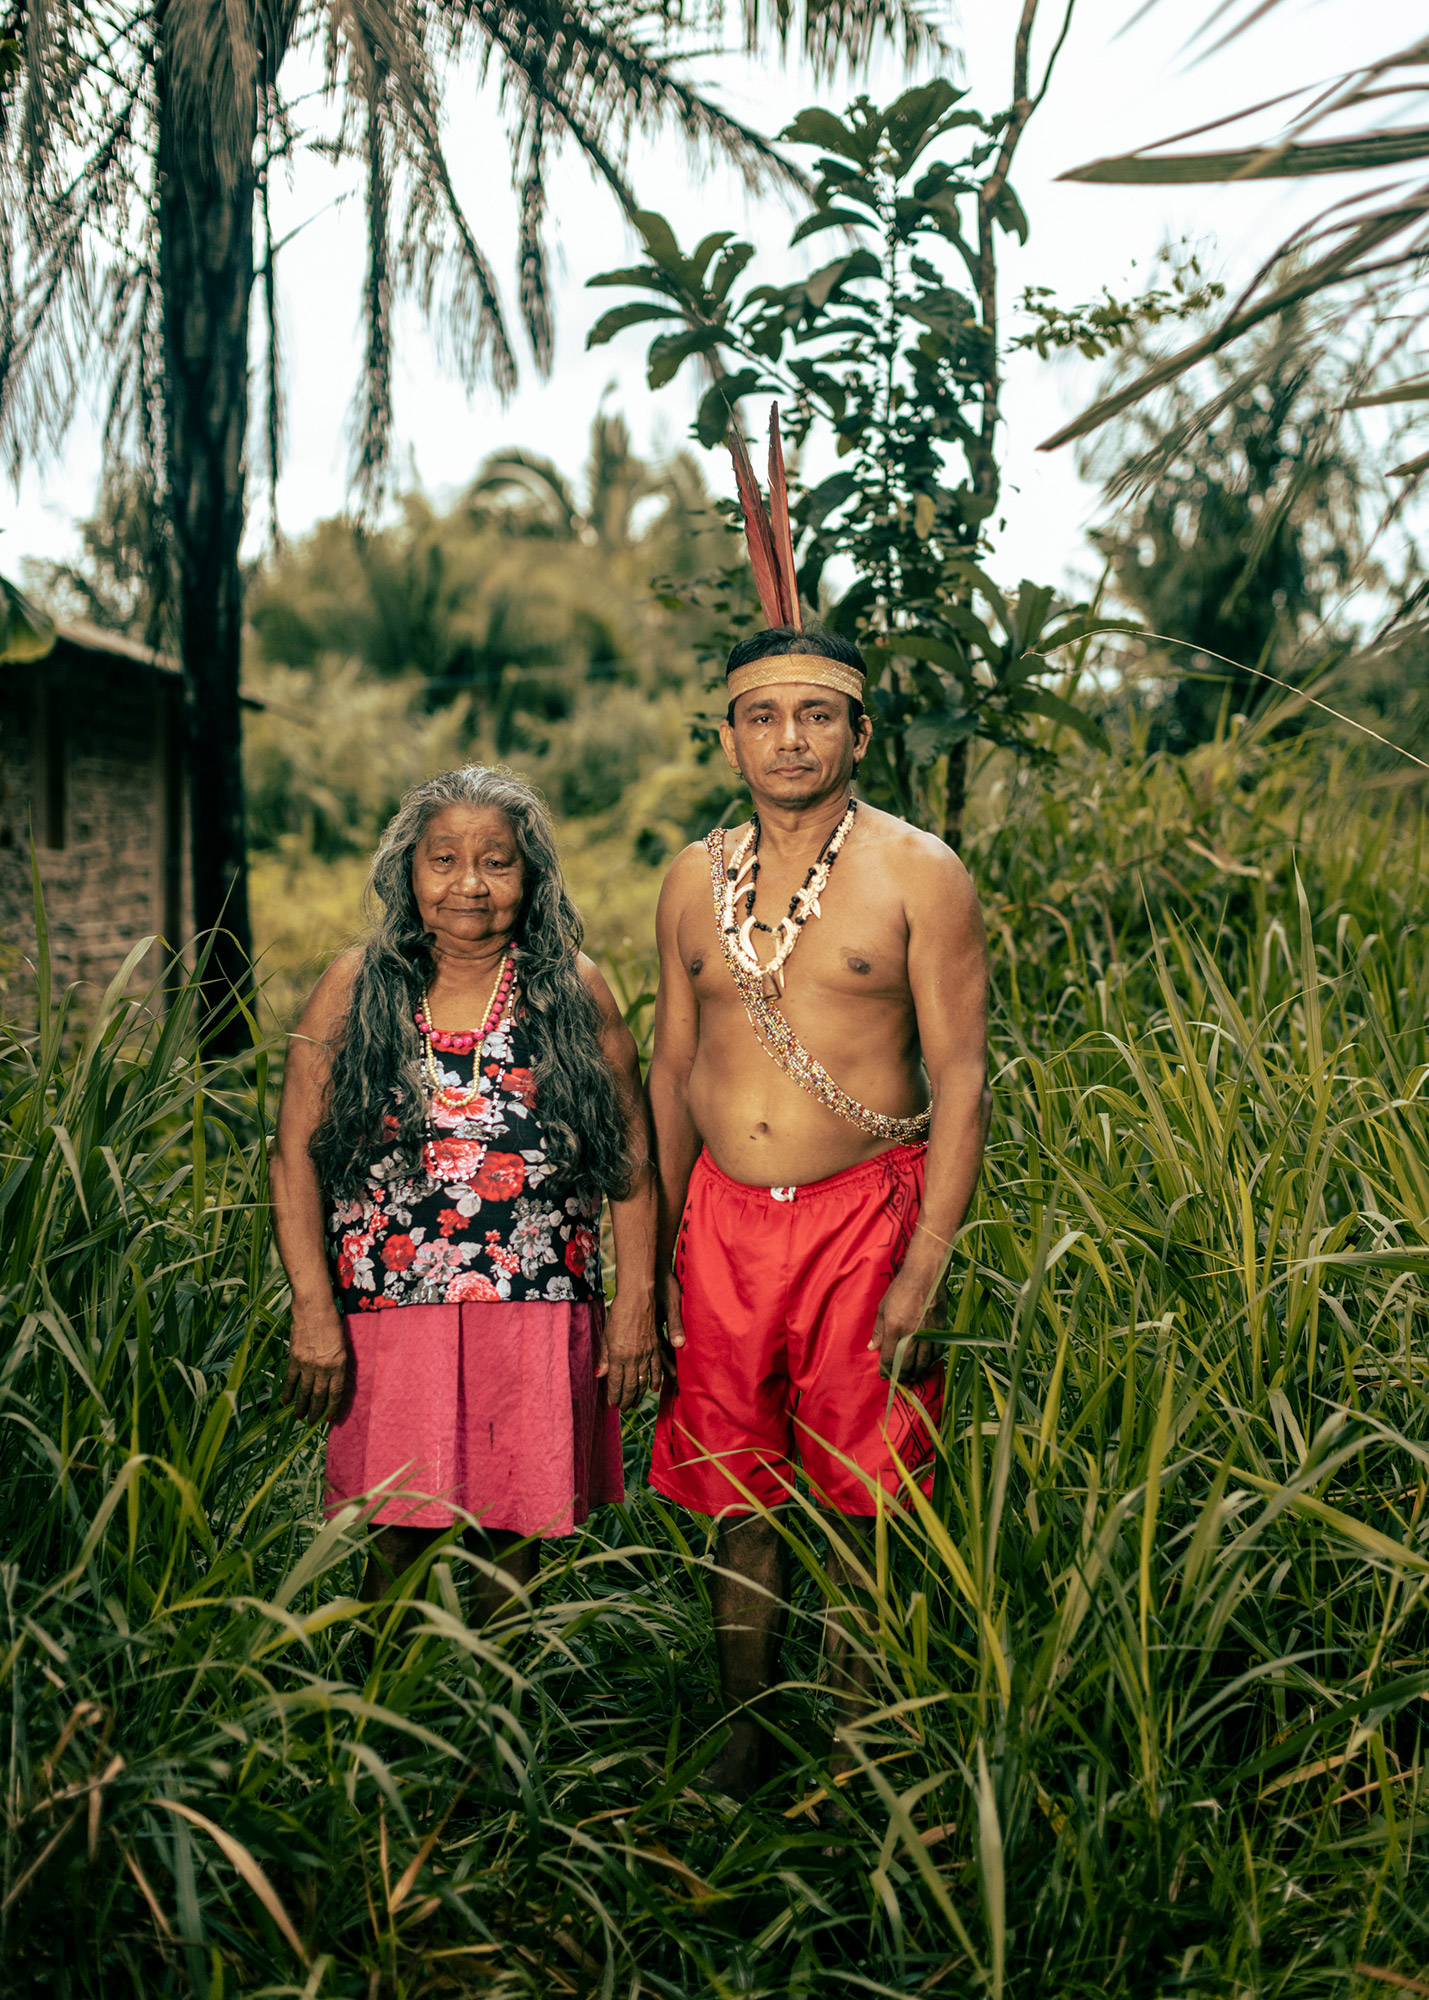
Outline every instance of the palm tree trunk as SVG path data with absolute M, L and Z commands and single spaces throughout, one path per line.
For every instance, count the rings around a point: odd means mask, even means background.
M 239 549 L 244 522 L 250 296 L 253 283 L 253 218 L 256 183 L 251 148 L 236 168 L 216 161 L 204 121 L 178 113 L 172 79 L 159 72 L 159 264 L 163 305 L 167 476 L 179 573 L 181 655 L 184 669 L 189 741 L 194 920 L 201 943 L 212 933 L 213 944 L 203 991 L 205 1016 L 211 1023 L 237 992 L 247 997 L 252 989 L 239 689 L 242 613 Z M 248 1040 L 241 1018 L 219 1031 L 214 1046 L 229 1051 Z

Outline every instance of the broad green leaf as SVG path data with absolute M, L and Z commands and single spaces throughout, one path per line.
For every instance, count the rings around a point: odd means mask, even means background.
M 799 509 L 801 521 L 804 526 L 815 528 L 822 526 L 827 517 L 859 490 L 859 481 L 853 474 L 845 472 L 832 475 L 810 491 L 804 498 Z
M 716 300 L 722 302 L 726 299 L 733 284 L 755 254 L 754 246 L 750 242 L 733 242 L 722 253 L 716 263 L 709 282 L 708 292 Z
M 719 329 L 706 327 L 689 330 L 683 333 L 658 336 L 651 344 L 647 366 L 647 378 L 650 388 L 655 389 L 668 383 L 687 359 L 694 355 L 707 352 L 719 345 L 724 337 Z
M 609 288 L 629 286 L 654 291 L 666 297 L 678 297 L 683 289 L 655 265 L 649 264 L 631 267 L 623 267 L 594 275 L 586 281 L 587 288 Z
M 1043 632 L 1033 648 L 1042 658 L 1047 658 L 1069 645 L 1086 638 L 1111 633 L 1138 633 L 1145 630 L 1143 623 L 1136 619 L 1113 619 L 1087 614 L 1073 616 Z
M 790 247 L 823 230 L 839 226 L 865 229 L 877 219 L 869 215 L 861 215 L 851 210 L 830 208 L 819 212 L 801 222 L 790 237 Z
M 824 157 L 818 163 L 821 178 L 818 190 L 818 201 L 823 205 L 836 200 L 853 202 L 867 209 L 873 219 L 880 220 L 881 214 L 878 185 L 875 181 L 855 168 Z
M 644 242 L 651 258 L 662 270 L 683 283 L 686 279 L 687 261 L 680 252 L 677 240 L 668 221 L 655 210 L 638 210 L 632 219 Z
M 1016 602 L 1016 619 L 1014 634 L 1019 646 L 1025 650 L 1034 646 L 1042 630 L 1055 593 L 1051 586 L 1039 586 L 1024 577 L 1019 584 Z
M 754 369 L 743 369 L 723 378 L 709 389 L 701 399 L 693 426 L 698 441 L 709 449 L 723 441 L 728 429 L 734 406 L 740 399 L 759 388 L 763 378 Z
M 928 142 L 940 120 L 967 93 L 954 88 L 946 78 L 938 78 L 930 83 L 909 89 L 889 107 L 884 116 L 884 130 L 897 158 L 897 171 L 901 175 L 907 172 Z
M 988 627 L 976 614 L 963 605 L 949 606 L 944 615 L 947 623 L 957 632 L 975 645 L 989 664 L 994 664 L 1001 659 L 1005 649 Z
M 1109 750 L 1110 744 L 1104 728 L 1096 719 L 1048 689 L 1034 687 L 1026 691 L 1021 704 L 1025 709 L 1071 728 L 1086 741 L 1104 752 Z
M 859 249 L 815 272 L 798 287 L 817 311 L 822 310 L 836 289 L 847 283 L 863 278 L 878 277 L 881 268 L 877 255 L 866 249 Z
M 587 335 L 585 347 L 589 350 L 606 344 L 620 332 L 631 326 L 655 320 L 679 317 L 679 310 L 673 303 L 634 302 L 608 311 L 595 323 Z
M 905 309 L 911 318 L 940 332 L 956 336 L 977 325 L 977 313 L 972 301 L 948 287 L 921 293 L 915 300 L 908 300 Z
M 1004 183 L 992 210 L 994 220 L 1003 230 L 1016 235 L 1021 243 L 1027 243 L 1029 232 L 1029 222 L 1021 203 L 1010 184 Z
M 685 267 L 687 280 L 693 289 L 702 286 L 706 269 L 718 251 L 733 240 L 734 233 L 731 229 L 709 233 L 700 241 Z
M 931 634 L 901 632 L 864 644 L 865 656 L 897 657 L 927 661 L 958 675 L 967 671 L 967 661 L 957 648 Z
M 918 717 L 907 726 L 904 737 L 908 752 L 915 766 L 926 766 L 954 745 L 971 737 L 977 729 L 977 718 L 972 712 L 946 708 Z
M 779 135 L 784 142 L 821 147 L 861 167 L 866 167 L 871 160 L 879 138 L 879 127 L 872 126 L 861 132 L 854 132 L 832 113 L 819 106 L 802 110 Z

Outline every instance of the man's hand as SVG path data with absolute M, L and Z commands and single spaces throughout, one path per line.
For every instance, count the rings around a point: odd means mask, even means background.
M 930 1302 L 930 1294 L 921 1283 L 909 1282 L 906 1269 L 894 1278 L 879 1308 L 869 1349 L 880 1353 L 879 1373 L 882 1378 L 912 1382 L 927 1374 L 939 1358 L 940 1346 L 920 1337 Z
M 312 1425 L 336 1414 L 346 1385 L 348 1358 L 346 1339 L 334 1306 L 330 1302 L 326 1312 L 307 1313 L 294 1310 L 288 1371 L 281 1395 L 282 1403 L 292 1404 L 297 1415 Z
M 686 1344 L 682 1318 L 682 1294 L 679 1282 L 672 1268 L 657 1276 L 657 1310 L 665 1372 L 674 1378 L 676 1372 L 675 1353 Z
M 597 1376 L 606 1378 L 607 1403 L 624 1413 L 635 1408 L 647 1388 L 660 1391 L 662 1376 L 653 1293 L 641 1293 L 634 1304 L 624 1304 L 624 1295 L 618 1291 L 610 1306 L 596 1370 Z

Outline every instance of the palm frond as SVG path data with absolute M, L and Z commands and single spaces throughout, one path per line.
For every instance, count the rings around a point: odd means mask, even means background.
M 1065 172 L 1060 178 L 1095 185 L 1202 185 L 1267 179 L 1309 181 L 1328 174 L 1359 172 L 1389 173 L 1429 160 L 1429 122 L 1381 122 L 1352 132 L 1313 136 L 1330 119 L 1372 104 L 1403 106 L 1417 99 L 1429 110 L 1429 88 L 1422 74 L 1429 57 L 1429 39 L 1421 38 L 1342 73 L 1327 84 L 1278 95 L 1130 153 L 1093 160 Z M 1202 337 L 1160 360 L 1042 442 L 1047 451 L 1091 432 L 1139 399 L 1233 343 L 1287 306 L 1334 291 L 1372 298 L 1378 281 L 1429 254 L 1429 180 L 1413 178 L 1382 184 L 1320 210 L 1275 249 L 1237 300 Z M 1213 150 L 1169 152 L 1164 149 L 1210 134 L 1272 108 L 1297 105 L 1279 136 L 1269 140 Z M 1223 48 L 1270 12 L 1278 0 L 1250 0 L 1211 47 Z M 1235 12 L 1236 0 L 1221 0 L 1202 25 L 1204 34 Z M 1302 253 L 1317 245 L 1320 253 L 1308 264 Z
M 532 105 L 519 196 L 519 225 L 518 248 L 519 302 L 523 320 L 539 372 L 549 374 L 554 350 L 554 330 L 544 235 L 546 192 L 545 184 L 547 115 L 544 104 L 539 100 Z
M 788 0 L 741 0 L 743 46 L 751 54 L 773 38 L 783 54 L 792 43 L 800 48 L 819 80 L 828 79 L 842 64 L 861 66 L 881 39 L 901 49 L 904 62 L 910 67 L 919 60 L 945 60 L 953 53 L 934 19 L 913 0 L 805 0 L 801 8 Z M 687 7 L 677 3 L 661 12 L 663 18 L 693 27 L 719 30 L 726 16 L 722 0 L 709 0 Z
M 1183 375 L 1270 318 L 1337 285 L 1354 284 L 1416 260 L 1428 246 L 1418 236 L 1389 250 L 1407 227 L 1429 219 L 1429 188 L 1428 184 L 1412 202 L 1397 204 L 1344 222 L 1337 231 L 1342 241 L 1312 264 L 1294 265 L 1278 275 L 1270 290 L 1248 299 L 1244 293 L 1235 308 L 1201 337 L 1154 363 L 1133 381 L 1097 401 L 1081 415 L 1043 441 L 1038 449 L 1053 450 L 1093 431 L 1150 392 Z
M 1378 132 L 1368 131 L 1342 138 L 1269 146 L 1249 146 L 1220 152 L 1152 157 L 1144 153 L 1105 158 L 1063 173 L 1058 179 L 1091 183 L 1150 185 L 1185 185 L 1269 178 L 1298 179 L 1317 174 L 1357 171 L 1377 171 L 1429 157 L 1429 124 Z
M 464 495 L 467 506 L 476 506 L 486 498 L 517 493 L 532 502 L 566 534 L 573 533 L 579 521 L 579 512 L 569 483 L 552 460 L 517 449 L 509 449 L 489 455 Z
M 434 319 L 463 386 L 489 379 L 503 396 L 514 387 L 517 363 L 496 276 L 455 188 L 445 150 L 443 96 L 472 50 L 480 77 L 493 72 L 509 119 L 519 208 L 517 300 L 537 366 L 548 367 L 555 335 L 545 246 L 547 169 L 559 145 L 573 143 L 628 216 L 640 207 L 625 167 L 631 137 L 674 128 L 697 153 L 731 161 L 750 185 L 802 179 L 767 139 L 684 78 L 681 57 L 722 24 L 720 0 L 618 0 L 618 4 L 519 5 L 504 0 L 171 0 L 157 9 L 139 0 L 28 0 L 13 16 L 24 34 L 19 70 L 0 132 L 0 450 L 14 470 L 37 448 L 57 445 L 99 366 L 111 374 L 106 439 L 147 467 L 161 457 L 163 363 L 154 367 L 154 160 L 163 119 L 192 171 L 231 188 L 251 179 L 259 205 L 267 204 L 266 166 L 303 143 L 363 161 L 368 227 L 363 366 L 355 420 L 354 483 L 369 506 L 385 480 L 391 423 L 392 305 L 404 284 Z M 798 43 L 816 64 L 864 60 L 879 39 L 899 43 L 908 57 L 947 49 L 916 0 L 747 0 L 738 16 L 746 46 Z M 297 131 L 277 83 L 286 56 L 321 45 L 329 102 L 338 105 L 338 137 Z M 282 419 L 278 350 L 278 248 L 269 235 L 260 277 L 269 348 L 264 420 L 268 485 L 276 484 Z

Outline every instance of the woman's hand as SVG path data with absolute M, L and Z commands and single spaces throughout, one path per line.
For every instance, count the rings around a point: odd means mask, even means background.
M 625 1294 L 618 1291 L 609 1308 L 596 1373 L 606 1379 L 607 1404 L 625 1413 L 635 1408 L 647 1388 L 659 1392 L 662 1378 L 654 1299 L 649 1291 L 640 1291 L 632 1303 L 625 1304 Z
M 294 1311 L 287 1376 L 281 1394 L 282 1403 L 292 1404 L 298 1416 L 313 1425 L 333 1416 L 339 1407 L 346 1383 L 348 1359 L 346 1338 L 334 1304 L 329 1300 L 327 1311 Z

